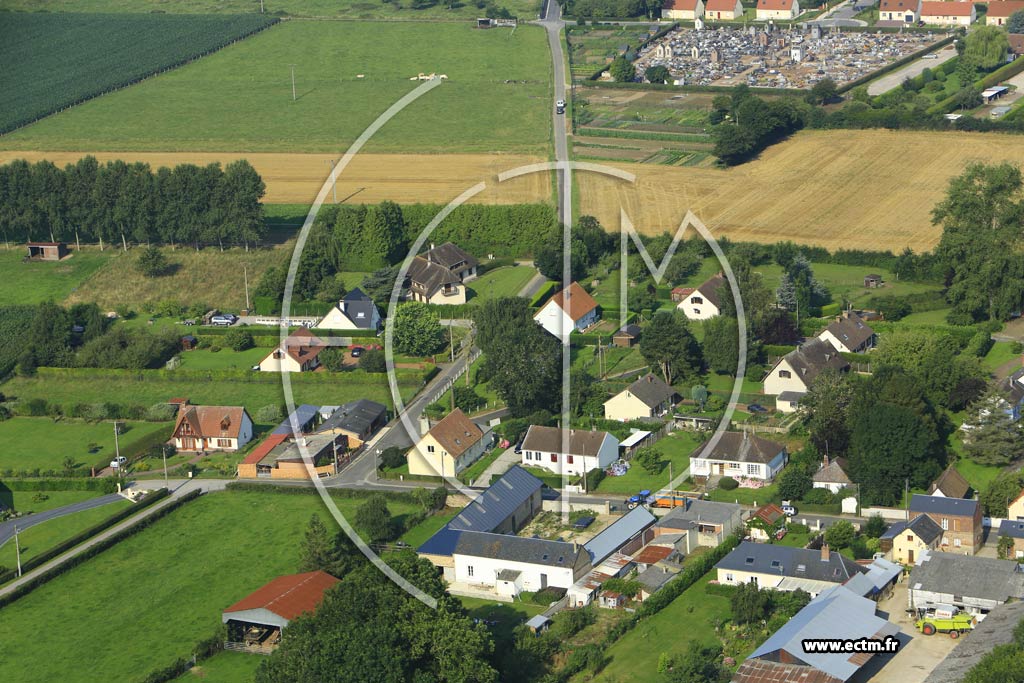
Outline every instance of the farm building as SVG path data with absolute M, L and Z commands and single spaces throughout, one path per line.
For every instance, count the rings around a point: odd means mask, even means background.
M 575 543 L 474 531 L 461 531 L 453 552 L 455 582 L 494 591 L 497 596 L 511 599 L 525 591 L 534 592 L 549 587 L 569 589 L 576 581 L 590 571 L 591 565 L 587 552 Z
M 831 551 L 826 543 L 819 549 L 795 548 L 781 545 L 757 543 L 745 541 L 715 565 L 718 581 L 723 584 L 736 585 L 743 583 L 755 583 L 762 588 L 784 591 L 804 590 L 814 596 L 834 586 L 844 583 L 858 574 L 865 573 L 867 569 L 837 552 Z
M 921 5 L 921 0 L 880 0 L 879 7 L 879 21 L 911 25 L 916 23 L 920 17 Z M 881 285 L 881 277 L 877 275 L 869 275 L 865 280 L 865 287 L 876 287 Z M 868 278 L 877 278 L 874 284 L 868 284 Z
M 598 566 L 614 553 L 620 552 L 628 555 L 637 551 L 653 539 L 655 534 L 652 527 L 657 520 L 652 513 L 642 506 L 638 506 L 621 517 L 584 544 L 592 565 Z
M 861 653 L 851 656 L 847 653 L 837 654 L 807 653 L 802 646 L 806 639 L 835 639 L 849 641 L 860 639 L 883 639 L 895 636 L 900 630 L 898 626 L 876 615 L 876 602 L 860 596 L 843 586 L 835 586 L 824 590 L 754 651 L 740 666 L 732 678 L 733 683 L 794 683 L 798 681 L 829 683 L 843 683 L 854 678 L 874 655 L 869 653 Z
M 705 4 L 705 18 L 712 21 L 729 20 L 735 20 L 743 17 L 743 7 L 740 0 L 707 0 Z
M 237 451 L 244 447 L 253 437 L 253 422 L 244 407 L 206 406 L 197 406 L 181 404 L 170 441 L 178 451 Z
M 791 20 L 797 17 L 801 12 L 798 0 L 758 0 L 756 7 L 756 19 L 764 21 L 773 20 Z
M 489 428 L 486 432 L 465 415 L 461 409 L 457 408 L 426 432 L 408 453 L 409 473 L 417 475 L 440 476 L 454 476 L 480 458 L 493 440 L 493 435 Z
M 932 670 L 923 683 L 960 683 L 966 679 L 968 672 L 996 647 L 1009 644 L 1014 640 L 1015 627 L 1024 619 L 1024 602 L 1016 602 L 997 606 L 971 631 L 969 638 L 960 638 L 953 650 Z
M 681 20 L 693 20 L 704 17 L 705 7 L 703 0 L 666 0 L 662 6 L 662 18 L 666 19 Z
M 326 347 L 325 343 L 306 328 L 300 328 L 291 334 L 277 347 L 268 354 L 259 364 L 259 370 L 267 372 L 301 372 L 314 371 L 320 368 L 319 354 Z
M 626 348 L 632 347 L 639 341 L 641 330 L 640 326 L 633 324 L 628 324 L 620 329 L 613 335 L 612 342 L 615 346 Z
M 239 478 L 301 479 L 309 479 L 309 474 L 304 456 L 308 456 L 317 477 L 336 475 L 339 466 L 350 449 L 346 435 L 320 434 L 295 438 L 288 434 L 271 434 L 238 465 L 237 471 Z
M 677 304 L 677 308 L 682 311 L 689 320 L 704 320 L 720 315 L 722 307 L 722 287 L 728 288 L 728 284 L 723 274 L 719 273 L 710 278 L 685 297 Z
M 228 631 L 225 649 L 265 654 L 272 652 L 280 642 L 283 629 L 292 621 L 303 614 L 314 612 L 323 600 L 326 592 L 338 583 L 338 579 L 321 570 L 278 577 L 223 611 L 222 620 Z
M 432 246 L 429 250 L 415 257 L 409 267 L 407 273 L 410 296 L 413 300 L 433 304 L 464 304 L 467 298 L 464 283 L 476 277 L 478 262 L 474 257 L 452 243 L 448 242 L 437 247 Z
M 333 330 L 379 330 L 382 321 L 379 311 L 372 299 L 360 289 L 356 288 L 349 292 L 315 325 L 319 328 Z
M 635 381 L 603 404 L 605 419 L 627 422 L 632 420 L 661 418 L 671 410 L 678 395 L 674 389 L 651 372 Z
M 583 331 L 596 322 L 600 316 L 598 305 L 591 295 L 576 281 L 566 288 L 553 295 L 534 316 L 534 320 L 550 333 L 560 339 L 574 331 Z
M 712 547 L 717 547 L 736 529 L 742 527 L 742 507 L 736 504 L 700 500 L 688 498 L 683 505 L 674 508 L 660 519 L 655 527 L 656 538 L 666 535 L 694 531 L 696 545 Z
M 716 475 L 764 480 L 772 480 L 788 461 L 788 455 L 784 445 L 746 432 L 724 432 L 710 450 L 704 445 L 698 446 L 691 455 L 691 474 L 695 477 L 708 477 Z
M 949 26 L 968 26 L 976 20 L 977 12 L 973 3 L 967 2 L 948 2 L 941 0 L 924 0 L 921 4 L 920 20 L 926 24 Z
M 1024 573 L 1021 566 L 1015 562 L 991 558 L 973 557 L 953 553 L 924 551 L 911 571 L 908 583 L 909 591 L 909 607 L 919 609 L 938 604 L 951 604 L 972 614 L 979 615 L 986 614 L 999 605 L 1008 601 L 1024 598 Z
M 564 430 L 554 427 L 530 425 L 521 447 L 522 453 L 521 464 L 545 469 L 555 473 L 577 476 L 596 468 L 606 468 L 618 458 L 619 440 L 607 432 L 576 429 Z
M 883 286 L 883 280 L 881 275 L 875 274 L 869 274 L 864 277 L 863 286 L 866 288 L 877 288 Z
M 862 353 L 867 351 L 875 345 L 875 333 L 857 314 L 851 311 L 845 311 L 839 316 L 818 335 L 818 339 L 829 342 L 838 352 L 847 353 Z
M 30 242 L 26 244 L 27 250 L 26 260 L 47 261 L 58 261 L 66 257 L 69 253 L 66 243 L 60 242 Z
M 382 404 L 365 399 L 360 399 L 336 407 L 327 419 L 316 428 L 316 432 L 320 434 L 328 433 L 343 434 L 348 437 L 350 447 L 355 449 L 371 439 L 387 422 L 387 408 Z
M 925 550 L 935 550 L 939 548 L 943 534 L 942 528 L 926 515 L 920 513 L 909 522 L 903 521 L 891 525 L 880 538 L 880 550 L 894 561 L 903 564 L 913 564 Z
M 986 24 L 991 25 L 1002 26 L 1006 24 L 1013 13 L 1020 11 L 1024 11 L 1024 2 L 1015 0 L 989 2 L 986 14 Z

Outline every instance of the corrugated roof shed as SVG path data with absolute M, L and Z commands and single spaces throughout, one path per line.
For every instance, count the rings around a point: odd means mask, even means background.
M 321 601 L 326 590 L 339 583 L 338 579 L 322 571 L 303 573 L 278 577 L 225 610 L 223 615 L 254 609 L 263 609 L 289 620 L 296 618 L 305 612 L 312 612 Z
M 310 424 L 319 414 L 319 407 L 314 405 L 306 404 L 298 405 L 295 410 L 272 431 L 272 434 L 283 434 L 290 435 L 294 433 L 303 433 Z
M 583 545 L 591 557 L 592 564 L 597 565 L 639 533 L 651 526 L 657 521 L 653 514 L 642 506 L 638 506 L 624 515 Z
M 954 585 L 965 597 L 1003 602 L 1010 598 L 1024 598 L 1024 574 L 1017 563 L 1011 561 L 941 552 L 922 552 L 920 562 L 911 571 L 909 582 L 910 589 L 942 593 L 953 592 Z

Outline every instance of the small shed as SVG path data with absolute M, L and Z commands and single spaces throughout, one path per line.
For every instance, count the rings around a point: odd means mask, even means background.
M 619 347 L 628 348 L 632 347 L 639 341 L 641 329 L 638 325 L 632 324 L 628 324 L 614 334 L 612 340 L 614 345 Z
M 604 590 L 599 593 L 599 606 L 603 608 L 615 609 L 620 608 L 625 606 L 626 602 L 625 596 L 615 591 L 608 590 Z
M 313 613 L 324 597 L 325 592 L 338 583 L 338 579 L 322 571 L 312 572 L 278 577 L 222 612 L 222 621 L 227 627 L 227 642 L 232 650 L 268 654 L 279 645 L 282 630 L 294 619 L 305 613 Z
M 883 285 L 883 280 L 881 275 L 877 274 L 869 274 L 864 277 L 864 287 L 869 288 L 877 288 Z
M 67 245 L 62 242 L 29 242 L 27 245 L 27 260 L 54 261 L 59 261 L 68 255 Z
M 671 290 L 671 299 L 673 303 L 680 303 L 690 295 L 694 292 L 694 288 L 686 287 L 676 287 Z
M 985 103 L 989 103 L 1006 95 L 1009 91 L 1008 86 L 995 86 L 993 87 L 987 88 L 981 92 L 981 97 Z
M 530 618 L 526 623 L 526 625 L 532 633 L 539 634 L 545 631 L 550 627 L 551 621 L 550 619 L 542 614 L 538 614 Z
M 196 336 L 190 334 L 182 336 L 180 340 L 181 344 L 181 350 L 186 351 L 194 350 L 198 345 L 198 340 Z

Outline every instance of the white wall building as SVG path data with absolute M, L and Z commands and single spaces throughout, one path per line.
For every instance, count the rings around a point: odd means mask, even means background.
M 521 447 L 521 465 L 539 467 L 560 475 L 564 474 L 578 476 L 596 468 L 606 468 L 618 458 L 619 441 L 609 433 L 574 429 L 564 430 L 554 427 L 531 425 Z

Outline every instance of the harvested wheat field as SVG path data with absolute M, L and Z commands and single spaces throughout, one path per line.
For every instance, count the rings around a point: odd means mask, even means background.
M 550 202 L 552 198 L 552 184 L 548 174 L 532 174 L 497 184 L 496 176 L 498 172 L 544 160 L 526 155 L 478 154 L 427 155 L 358 154 L 338 178 L 337 200 L 353 203 L 377 203 L 386 199 L 401 203 L 446 203 L 479 182 L 486 181 L 489 188 L 472 199 L 476 203 L 502 204 Z M 330 173 L 329 160 L 338 158 L 328 154 L 229 153 L 103 153 L 91 153 L 101 162 L 116 159 L 145 162 L 154 168 L 185 163 L 204 165 L 215 162 L 227 163 L 240 158 L 246 158 L 261 175 L 268 189 L 263 202 L 277 204 L 310 204 Z M 0 151 L 0 165 L 16 159 L 38 160 L 47 159 L 60 166 L 77 161 L 88 152 L 48 152 Z
M 738 240 L 768 243 L 787 240 L 837 249 L 842 247 L 899 251 L 908 246 L 918 251 L 929 250 L 938 243 L 942 231 L 930 222 L 930 211 L 944 195 L 949 180 L 972 161 L 1024 161 L 1024 136 L 971 133 L 844 131 L 803 131 L 787 142 L 768 149 L 758 160 L 732 169 L 688 168 L 608 162 L 638 175 L 636 186 L 592 173 L 576 172 L 581 212 L 596 215 L 607 228 L 615 230 L 619 224 L 619 206 L 624 206 L 638 230 L 649 233 L 675 230 L 689 208 L 716 234 Z

